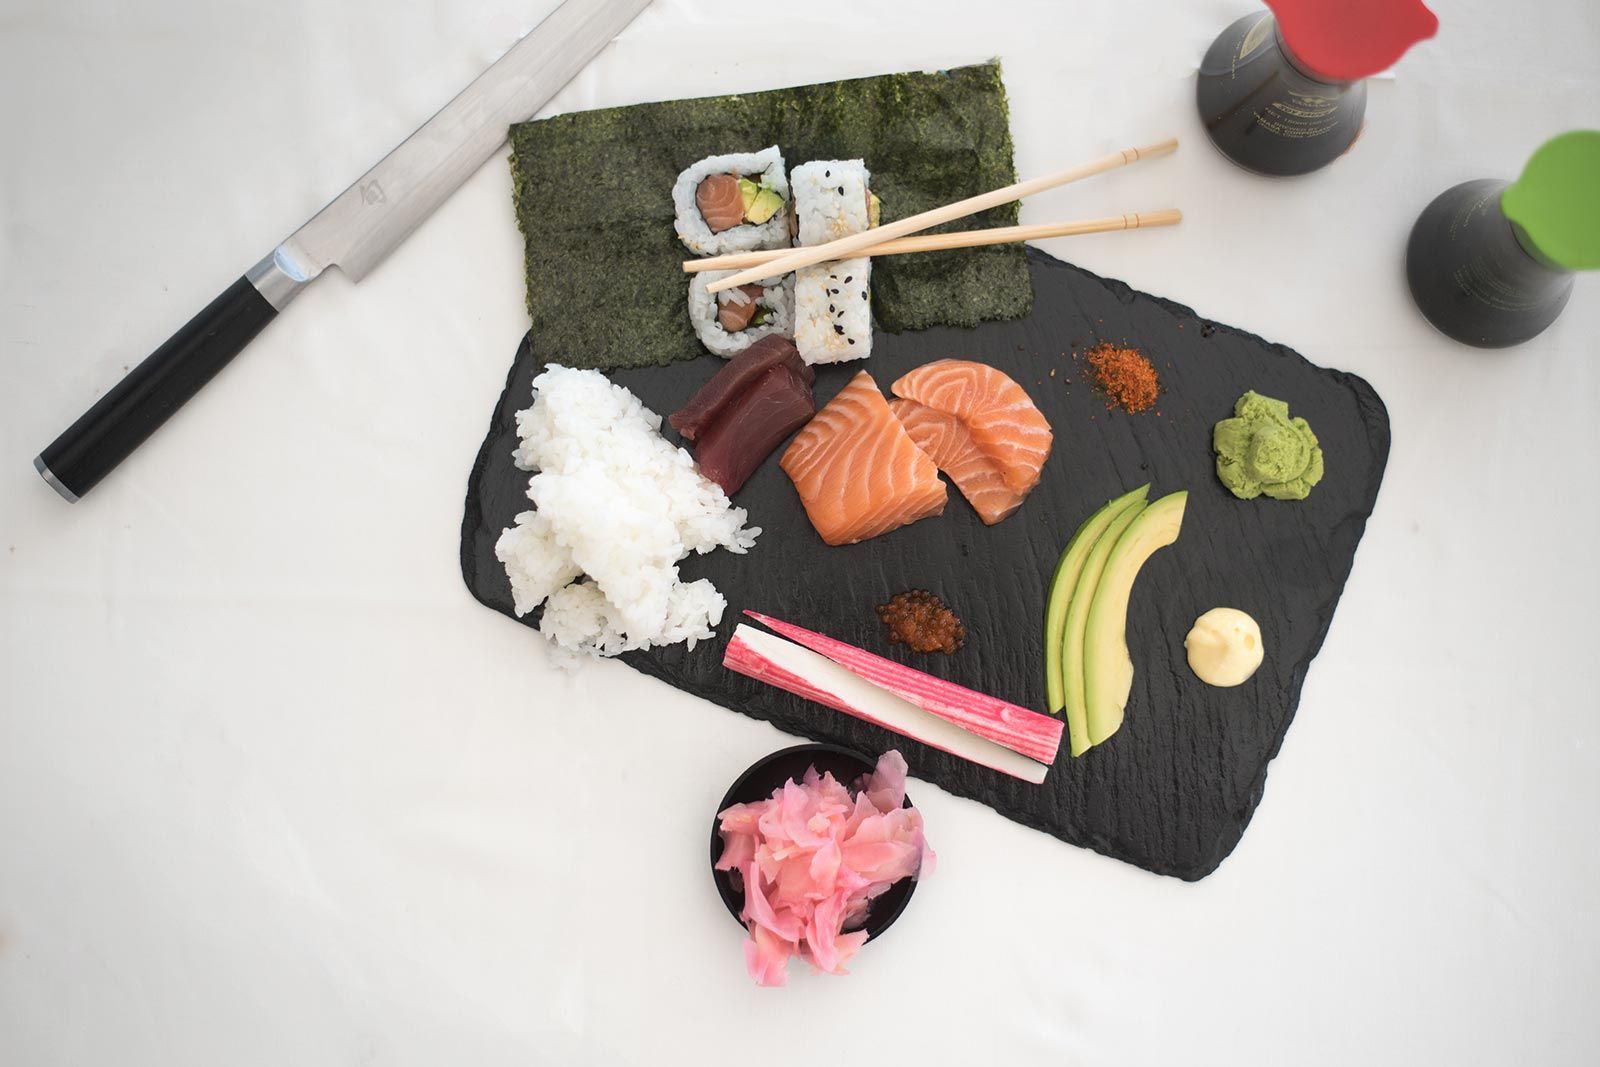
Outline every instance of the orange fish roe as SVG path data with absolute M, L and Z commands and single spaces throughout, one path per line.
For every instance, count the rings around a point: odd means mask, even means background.
M 1095 384 L 1109 399 L 1108 409 L 1115 405 L 1130 413 L 1139 413 L 1151 407 L 1157 400 L 1160 389 L 1157 371 L 1148 359 L 1135 349 L 1115 346 L 1107 342 L 1102 342 L 1087 353 Z
M 935 594 L 919 589 L 896 594 L 887 604 L 878 606 L 876 610 L 880 620 L 889 628 L 889 639 L 892 644 L 902 643 L 919 652 L 940 651 L 950 656 L 964 645 L 967 630 L 958 618 Z

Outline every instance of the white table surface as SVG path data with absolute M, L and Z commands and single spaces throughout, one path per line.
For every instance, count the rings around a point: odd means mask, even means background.
M 1371 89 L 1368 130 L 1352 155 L 1303 180 L 1258 180 L 1231 167 L 1204 140 L 1192 103 L 1195 64 L 1213 35 L 1252 3 L 917 2 L 749 9 L 783 25 L 761 58 L 692 65 L 726 5 L 660 0 L 548 107 L 547 113 L 1003 58 L 1021 173 L 1032 174 L 1174 132 L 1186 139 L 1178 156 L 1029 200 L 1025 223 L 1180 204 L 1179 229 L 1048 242 L 1048 250 L 1368 377 L 1389 405 L 1395 436 L 1388 476 L 1336 618 L 1249 832 L 1216 874 L 1196 885 L 1157 877 L 1012 824 L 980 806 L 913 782 L 942 864 L 903 919 L 842 981 L 805 973 L 781 991 L 754 989 L 704 864 L 707 818 L 732 774 L 793 738 L 607 663 L 567 677 L 550 666 L 536 636 L 471 601 L 457 565 L 465 477 L 527 318 L 503 151 L 362 286 L 326 276 L 173 422 L 80 504 L 67 506 L 30 469 L 36 452 L 202 303 L 392 146 L 554 6 L 549 0 L 393 4 L 384 0 L 0 0 L 0 928 L 0 1063 L 17 1066 L 809 1062 L 843 1053 L 894 1063 L 1593 1063 L 1600 1058 L 1600 911 L 1596 527 L 1600 527 L 1600 284 L 1583 277 L 1564 317 L 1521 350 L 1486 354 L 1441 340 L 1412 309 L 1400 266 L 1407 227 L 1432 195 L 1463 179 L 1512 175 L 1545 136 L 1600 121 L 1600 13 L 1591 0 L 1437 0 L 1444 29 Z

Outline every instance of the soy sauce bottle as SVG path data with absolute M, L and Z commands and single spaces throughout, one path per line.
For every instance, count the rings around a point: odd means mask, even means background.
M 1410 45 L 1436 32 L 1437 19 L 1416 0 L 1267 0 L 1271 11 L 1248 15 L 1234 22 L 1216 38 L 1201 62 L 1197 83 L 1197 107 L 1210 140 L 1230 159 L 1246 169 L 1269 176 L 1303 175 L 1327 165 L 1348 150 L 1362 132 L 1366 105 L 1366 78 L 1392 65 Z
M 1293 176 L 1317 170 L 1342 155 L 1361 133 L 1366 106 L 1365 81 L 1336 81 L 1319 78 L 1293 57 L 1284 44 L 1275 17 L 1263 11 L 1237 20 L 1214 41 L 1200 65 L 1196 98 L 1204 126 L 1212 142 L 1234 162 L 1251 171 L 1270 176 Z
M 1577 270 L 1600 268 L 1600 141 L 1600 131 L 1575 131 L 1549 141 L 1534 154 L 1516 183 L 1492 179 L 1468 181 L 1444 191 L 1424 209 L 1413 228 L 1406 249 L 1406 274 L 1413 298 L 1426 318 L 1440 331 L 1455 340 L 1478 347 L 1495 348 L 1521 344 L 1542 332 L 1558 317 L 1570 298 Z

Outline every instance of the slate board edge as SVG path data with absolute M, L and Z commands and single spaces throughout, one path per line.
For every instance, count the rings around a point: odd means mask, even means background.
M 1242 816 L 1217 842 L 1214 853 L 1199 865 L 1174 867 L 1136 864 L 1115 852 L 1110 842 L 1093 834 L 1075 840 L 1025 813 L 944 783 L 925 783 L 980 804 L 1013 821 L 1057 839 L 1155 873 L 1195 883 L 1215 871 L 1239 843 L 1264 793 L 1266 775 L 1297 712 L 1306 674 L 1324 642 L 1355 561 L 1352 552 L 1350 564 L 1339 577 L 1339 591 L 1329 603 L 1308 655 L 1295 668 L 1284 728 L 1252 784 Z M 462 527 L 460 554 L 463 578 L 473 598 L 500 615 L 504 613 L 479 595 L 475 586 L 476 562 L 473 557 L 472 534 L 482 523 L 483 514 L 477 488 L 491 460 L 500 410 L 517 410 L 527 401 L 508 397 L 518 367 L 531 346 L 526 334 L 507 373 L 507 381 L 495 408 L 495 416 L 469 475 Z M 1344 384 L 1354 395 L 1373 446 L 1373 461 L 1370 473 L 1371 492 L 1360 512 L 1351 515 L 1358 523 L 1358 544 L 1377 501 L 1392 440 L 1386 405 L 1366 380 L 1352 373 L 1312 364 Z M 1120 280 L 1107 278 L 1028 246 L 1028 259 L 1051 269 L 1069 270 L 1100 284 L 1115 295 L 1128 294 L 1150 300 L 1175 316 L 1197 320 L 1202 327 L 1253 341 L 1277 353 L 1311 363 L 1293 349 L 1238 328 L 1201 317 L 1186 305 L 1134 289 Z M 661 668 L 642 653 L 626 653 L 618 658 L 640 673 L 748 717 L 771 723 L 785 733 L 808 740 L 826 740 L 780 727 L 756 705 L 736 705 L 725 697 L 690 684 L 680 685 L 668 678 Z M 515 621 L 537 630 L 537 612 Z

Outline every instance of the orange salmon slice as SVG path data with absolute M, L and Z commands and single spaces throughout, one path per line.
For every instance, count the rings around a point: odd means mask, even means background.
M 899 419 L 911 438 L 955 484 L 986 525 L 994 525 L 1015 512 L 1028 494 L 1008 487 L 1002 466 L 977 446 L 965 424 L 955 416 L 906 399 L 896 399 L 890 402 L 891 411 Z
M 918 367 L 896 381 L 891 388 L 896 396 L 953 416 L 964 423 L 977 447 L 1000 465 L 1006 486 L 1026 496 L 1038 482 L 1054 438 L 1049 425 L 1022 387 L 1002 372 L 982 363 L 945 359 Z
M 814 528 L 828 545 L 852 544 L 880 535 L 924 518 L 942 514 L 948 495 L 935 462 L 912 440 L 868 373 L 860 372 L 802 429 L 780 460 L 780 465 L 793 482 Z

